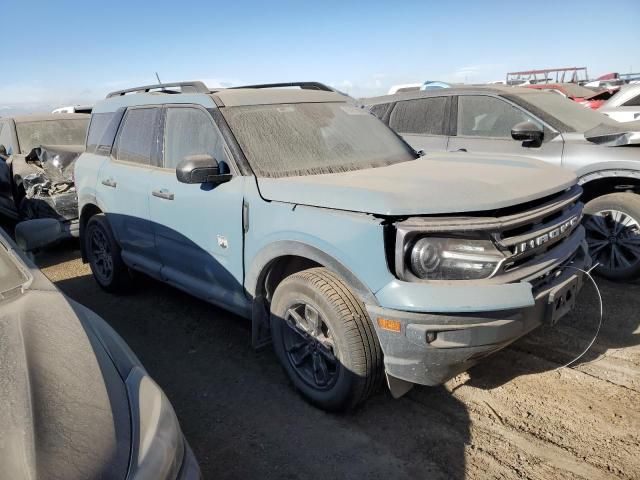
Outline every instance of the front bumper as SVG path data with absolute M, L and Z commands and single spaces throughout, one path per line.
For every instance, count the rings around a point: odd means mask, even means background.
M 514 289 L 515 284 L 493 285 L 486 299 L 486 309 L 479 308 L 481 301 L 476 297 L 473 310 L 451 310 L 445 313 L 440 309 L 435 310 L 439 313 L 409 311 L 367 305 L 367 310 L 375 328 L 382 347 L 387 375 L 408 382 L 426 385 L 438 385 L 466 370 L 480 359 L 501 349 L 552 318 L 554 306 L 558 300 L 575 302 L 575 295 L 581 289 L 584 273 L 580 270 L 587 270 L 591 264 L 586 245 L 583 241 L 571 263 L 565 265 L 554 272 L 553 278 L 535 290 L 529 282 L 517 283 L 518 289 L 527 288 L 530 301 L 525 300 L 519 305 L 512 303 L 508 296 Z M 378 319 L 388 319 L 401 323 L 397 331 L 382 329 Z M 502 290 L 505 303 L 496 309 L 496 299 Z M 567 293 L 562 287 L 571 284 L 571 293 Z M 465 298 L 459 298 L 459 304 L 465 304 Z M 450 284 L 449 289 L 455 291 L 456 287 Z M 559 317 L 553 314 L 553 322 Z M 567 307 L 559 313 L 566 313 Z

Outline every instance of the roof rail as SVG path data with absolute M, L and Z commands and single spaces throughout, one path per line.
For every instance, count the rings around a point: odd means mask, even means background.
M 337 90 L 322 83 L 318 82 L 288 82 L 286 83 L 282 83 L 260 84 L 231 87 L 229 89 L 251 88 L 254 89 L 272 88 L 295 87 L 300 87 L 301 89 L 318 90 L 334 92 L 337 92 Z
M 163 83 L 115 91 L 108 94 L 106 98 L 108 98 L 125 95 L 129 93 L 143 93 L 159 89 L 163 90 L 168 87 L 180 87 L 181 91 L 180 93 L 210 93 L 210 89 L 201 81 L 191 81 L 187 82 Z M 164 93 L 177 93 L 175 92 L 168 91 Z

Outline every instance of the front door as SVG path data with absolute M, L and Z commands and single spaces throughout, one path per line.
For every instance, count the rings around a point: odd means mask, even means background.
M 246 303 L 243 287 L 243 197 L 244 177 L 235 174 L 230 181 L 218 185 L 208 184 L 186 184 L 178 182 L 176 175 L 176 166 L 186 157 L 205 154 L 213 156 L 228 173 L 232 173 L 230 156 L 223 139 L 209 112 L 199 106 L 167 106 L 165 113 L 162 168 L 153 172 L 149 199 L 151 218 L 154 224 L 157 249 L 163 263 L 162 276 L 169 282 L 205 300 L 230 308 L 243 309 Z
M 486 95 L 460 95 L 458 99 L 456 135 L 449 138 L 447 151 L 464 151 L 472 153 L 489 154 L 504 154 L 530 157 L 560 165 L 563 151 L 563 138 L 546 127 L 539 121 L 520 108 L 500 98 Z M 516 124 L 527 121 L 540 125 L 544 130 L 544 138 L 542 144 L 538 146 L 525 146 L 523 142 L 514 140 L 511 136 L 511 130 Z
M 116 239 L 121 247 L 123 260 L 130 266 L 156 277 L 160 275 L 161 262 L 155 246 L 154 230 L 150 220 L 149 209 L 149 193 L 151 189 L 151 173 L 158 154 L 159 130 L 162 109 L 158 107 L 129 108 L 124 117 L 116 139 L 112 156 L 104 163 L 99 172 L 96 190 L 100 207 L 106 214 Z

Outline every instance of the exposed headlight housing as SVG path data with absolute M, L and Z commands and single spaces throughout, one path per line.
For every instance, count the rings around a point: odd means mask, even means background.
M 136 480 L 175 480 L 182 465 L 185 449 L 183 435 L 172 406 L 164 393 L 142 368 L 136 366 L 130 373 L 126 381 L 132 412 L 133 438 L 131 467 L 127 479 Z
M 411 273 L 419 279 L 426 280 L 472 280 L 483 279 L 491 277 L 505 259 L 504 255 L 498 251 L 490 240 L 482 240 L 463 238 L 450 238 L 423 236 L 414 241 L 408 252 L 407 259 Z

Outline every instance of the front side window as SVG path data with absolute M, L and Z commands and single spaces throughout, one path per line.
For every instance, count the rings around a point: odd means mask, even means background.
M 187 157 L 197 155 L 210 155 L 219 162 L 226 162 L 223 139 L 220 133 L 209 114 L 199 109 L 183 107 L 179 108 L 169 108 L 166 115 L 164 149 L 164 168 L 175 169 L 179 163 Z
M 446 134 L 445 121 L 446 105 L 447 101 L 446 97 L 436 97 L 402 101 L 397 103 L 390 117 L 390 127 L 400 133 L 435 135 L 442 135 Z
M 511 138 L 511 129 L 520 122 L 528 121 L 539 124 L 536 120 L 512 105 L 500 99 L 487 96 L 460 96 L 458 103 L 458 118 L 457 123 L 459 136 L 470 136 L 500 138 Z
M 116 156 L 117 160 L 145 165 L 151 165 L 156 139 L 157 126 L 160 110 L 157 108 L 135 108 L 127 111 L 124 118 L 116 148 Z
M 255 174 L 264 177 L 279 177 L 333 173 L 384 166 L 415 159 L 414 151 L 375 116 L 366 110 L 341 102 L 329 103 L 311 103 L 259 105 L 228 107 L 221 110 Z
M 32 149 L 43 145 L 56 146 L 84 145 L 89 120 L 89 116 L 85 119 L 74 119 L 31 121 L 16 123 L 16 130 L 21 153 L 29 153 Z

